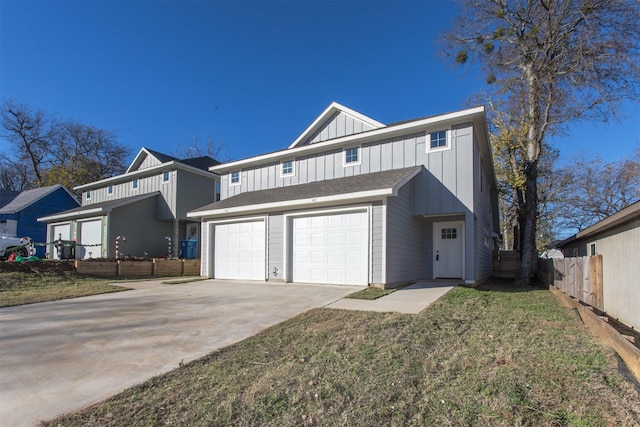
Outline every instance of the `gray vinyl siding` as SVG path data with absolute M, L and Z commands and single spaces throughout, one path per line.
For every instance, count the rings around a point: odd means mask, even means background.
M 285 243 L 284 238 L 285 234 L 284 223 L 284 218 L 282 213 L 269 215 L 267 224 L 268 228 L 268 245 L 267 249 L 268 257 L 267 265 L 268 271 L 268 280 L 283 280 L 285 272 L 284 267 L 284 253 Z
M 158 159 L 153 156 L 149 155 L 147 155 L 143 161 L 137 169 L 138 170 L 144 169 L 155 166 L 160 165 L 161 163 Z
M 387 244 L 386 257 L 387 263 L 386 276 L 386 283 L 395 283 L 418 279 L 424 277 L 424 261 L 425 250 L 423 237 L 424 233 L 423 221 L 418 217 L 414 216 L 413 203 L 414 185 L 412 181 L 400 189 L 397 197 L 390 197 L 387 202 Z
M 381 202 L 375 202 L 372 207 L 372 226 L 371 257 L 371 282 L 374 284 L 385 284 L 383 272 L 384 274 L 383 264 L 385 236 L 384 235 L 385 225 L 384 225 L 387 206 Z
M 172 236 L 172 221 L 154 221 L 157 208 L 157 197 L 153 197 L 115 209 L 109 216 L 108 246 L 110 258 L 115 256 L 115 240 L 117 236 L 125 236 L 127 241 L 120 244 L 120 251 L 126 255 L 142 257 L 146 251 L 150 257 L 166 256 L 167 250 L 167 242 L 165 236 Z
M 326 121 L 324 125 L 306 140 L 301 142 L 299 145 L 306 145 L 324 141 L 358 133 L 374 129 L 374 127 L 341 111 L 335 113 L 331 118 Z

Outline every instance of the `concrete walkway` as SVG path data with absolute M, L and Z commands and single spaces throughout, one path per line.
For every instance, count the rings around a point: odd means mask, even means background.
M 401 288 L 390 294 L 375 300 L 341 299 L 326 306 L 329 308 L 381 312 L 394 312 L 410 314 L 417 314 L 456 286 L 455 282 L 432 281 L 430 282 L 419 282 L 403 288 Z
M 374 301 L 342 299 L 363 287 L 207 280 L 177 285 L 165 285 L 158 281 L 128 282 L 122 285 L 134 289 L 130 291 L 0 309 L 0 426 L 30 426 L 64 413 L 75 411 L 98 402 L 127 388 L 178 367 L 180 363 L 197 359 L 215 350 L 237 342 L 296 315 L 316 307 L 384 312 L 417 313 L 455 286 L 450 283 L 416 283 Z

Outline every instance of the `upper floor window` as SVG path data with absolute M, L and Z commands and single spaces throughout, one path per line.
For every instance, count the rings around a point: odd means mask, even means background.
M 355 148 L 351 148 L 345 149 L 344 154 L 344 165 L 351 165 L 360 164 L 359 147 L 353 147 Z
M 290 161 L 285 161 L 281 163 L 281 176 L 289 176 L 294 175 L 294 168 L 293 161 L 289 160 Z
M 131 183 L 132 185 L 132 189 L 134 190 L 138 189 L 138 179 L 136 178 L 134 178 Z
M 108 195 L 112 195 L 113 193 L 113 185 L 109 185 L 107 189 L 107 191 Z
M 86 200 L 90 200 L 91 198 L 91 190 L 87 190 L 86 193 Z
M 219 201 L 221 196 L 221 188 L 220 181 L 215 181 L 214 192 L 214 201 Z
M 235 171 L 230 173 L 230 183 L 231 185 L 235 185 L 240 184 L 240 173 L 239 171 Z
M 596 243 L 591 243 L 588 245 L 589 251 L 588 255 L 590 256 L 594 256 L 597 255 Z
M 442 130 L 434 132 L 429 134 L 429 139 L 428 150 L 432 150 L 445 149 L 449 148 L 449 135 L 447 130 Z
M 170 176 L 168 171 L 164 172 L 163 173 L 162 178 L 162 182 L 169 182 L 169 178 Z

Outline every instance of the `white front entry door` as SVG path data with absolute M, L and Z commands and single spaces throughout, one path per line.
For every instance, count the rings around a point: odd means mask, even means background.
M 341 213 L 293 218 L 292 229 L 291 256 L 292 271 L 291 280 L 295 282 L 334 284 L 366 285 L 368 281 L 368 270 L 369 224 L 367 211 L 357 212 Z
M 214 225 L 214 277 L 220 279 L 265 280 L 265 257 L 266 253 L 265 246 L 265 224 L 263 220 Z
M 453 222 L 440 222 L 434 223 L 434 248 L 433 252 L 434 274 L 435 278 L 463 278 L 463 261 L 464 255 L 463 253 L 464 223 L 459 221 Z

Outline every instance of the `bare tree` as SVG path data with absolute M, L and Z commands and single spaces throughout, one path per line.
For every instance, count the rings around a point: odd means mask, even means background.
M 565 228 L 581 230 L 595 223 L 640 200 L 640 157 L 636 159 L 629 159 L 617 162 L 605 163 L 600 159 L 588 160 L 581 159 L 563 169 L 562 173 L 571 178 L 566 188 L 567 194 L 563 201 L 557 205 L 559 216 L 558 221 L 559 225 Z
M 521 117 L 524 155 L 520 161 L 523 180 L 523 226 L 520 270 L 518 280 L 521 284 L 528 284 L 531 270 L 531 262 L 536 252 L 536 231 L 538 208 L 538 180 L 540 156 L 545 150 L 545 139 L 549 133 L 561 128 L 569 122 L 581 119 L 608 120 L 622 99 L 638 99 L 639 84 L 640 4 L 637 0 L 460 0 L 464 13 L 448 36 L 450 48 L 447 53 L 463 64 L 475 58 L 486 74 L 486 80 L 494 89 L 494 96 L 508 105 L 522 105 L 521 109 L 509 110 Z
M 122 173 L 126 168 L 126 161 L 130 154 L 130 149 L 118 143 L 114 133 L 74 121 L 63 121 L 40 110 L 33 111 L 29 106 L 10 100 L 4 102 L 0 108 L 0 124 L 4 131 L 1 136 L 9 142 L 7 150 L 0 155 L 0 183 L 4 188 L 20 190 L 61 183 L 71 189 L 76 186 Z
M 229 160 L 227 157 L 226 152 L 227 147 L 224 140 L 216 141 L 209 132 L 206 132 L 202 135 L 194 135 L 191 142 L 187 144 L 178 144 L 177 148 L 173 150 L 170 154 L 175 157 L 182 158 L 182 159 L 206 156 L 210 157 L 220 162 L 225 162 Z

